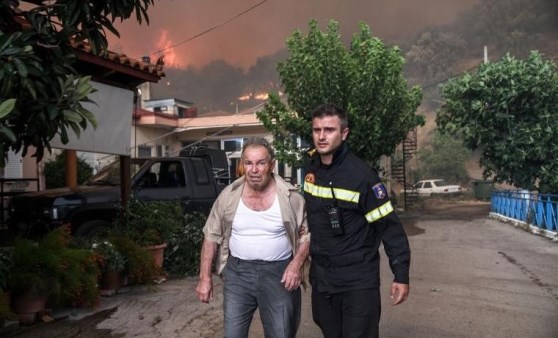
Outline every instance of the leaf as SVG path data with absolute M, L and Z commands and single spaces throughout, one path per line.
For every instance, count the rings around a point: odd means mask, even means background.
M 16 136 L 13 131 L 9 128 L 2 125 L 0 125 L 0 133 L 4 135 L 9 141 L 14 142 L 16 141 Z
M 12 98 L 13 99 L 8 99 L 0 103 L 0 119 L 1 119 L 7 116 L 14 108 L 17 100 Z
M 78 113 L 75 111 L 68 110 L 64 110 L 63 113 L 65 120 L 72 122 L 78 123 L 82 121 L 83 117 Z
M 29 76 L 28 75 L 28 71 L 26 65 L 18 58 L 14 58 L 13 60 L 20 75 L 20 76 L 25 77 Z

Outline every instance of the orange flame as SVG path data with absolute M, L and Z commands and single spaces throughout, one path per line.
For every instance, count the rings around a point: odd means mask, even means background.
M 251 93 L 238 97 L 239 102 L 240 101 L 243 101 L 250 100 L 250 99 L 252 95 Z
M 267 93 L 261 93 L 256 95 L 255 94 L 254 99 L 259 100 L 267 100 L 269 96 Z
M 180 66 L 180 62 L 178 57 L 173 47 L 173 42 L 169 36 L 169 31 L 163 29 L 160 36 L 156 46 L 158 50 L 164 50 L 164 61 L 167 67 L 169 66 L 178 67 Z
M 258 93 L 256 94 L 252 93 L 248 93 L 246 94 L 241 96 L 236 99 L 240 101 L 255 100 L 261 100 L 259 101 L 267 100 L 268 98 L 268 94 L 266 93 Z

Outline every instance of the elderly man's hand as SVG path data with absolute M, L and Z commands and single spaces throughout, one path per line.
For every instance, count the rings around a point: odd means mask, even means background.
M 210 300 L 213 300 L 213 288 L 212 281 L 211 279 L 207 280 L 203 280 L 201 278 L 196 288 L 196 294 L 199 300 L 204 303 L 209 303 Z
M 289 263 L 282 277 L 281 282 L 285 287 L 289 291 L 293 291 L 297 289 L 300 285 L 301 281 L 301 265 L 294 260 Z

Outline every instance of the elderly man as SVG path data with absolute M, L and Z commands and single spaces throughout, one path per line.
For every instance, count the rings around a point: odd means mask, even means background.
M 224 336 L 232 338 L 247 337 L 254 312 L 258 307 L 264 328 L 265 337 L 290 338 L 295 337 L 300 322 L 301 304 L 301 296 L 300 285 L 302 280 L 304 263 L 308 257 L 310 236 L 307 228 L 303 197 L 294 187 L 272 172 L 275 166 L 274 153 L 269 143 L 263 138 L 253 138 L 245 141 L 241 156 L 241 168 L 244 175 L 227 187 L 220 195 L 215 203 L 204 227 L 204 241 L 202 246 L 199 281 L 196 291 L 199 300 L 206 303 L 213 298 L 212 263 L 218 251 L 217 273 L 224 277 Z

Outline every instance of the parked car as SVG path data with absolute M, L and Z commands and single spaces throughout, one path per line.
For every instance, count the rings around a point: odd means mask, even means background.
M 413 185 L 412 190 L 417 192 L 421 196 L 428 196 L 440 194 L 461 194 L 462 190 L 461 186 L 457 185 L 451 185 L 442 179 L 430 179 L 428 180 L 423 180 L 419 181 Z

